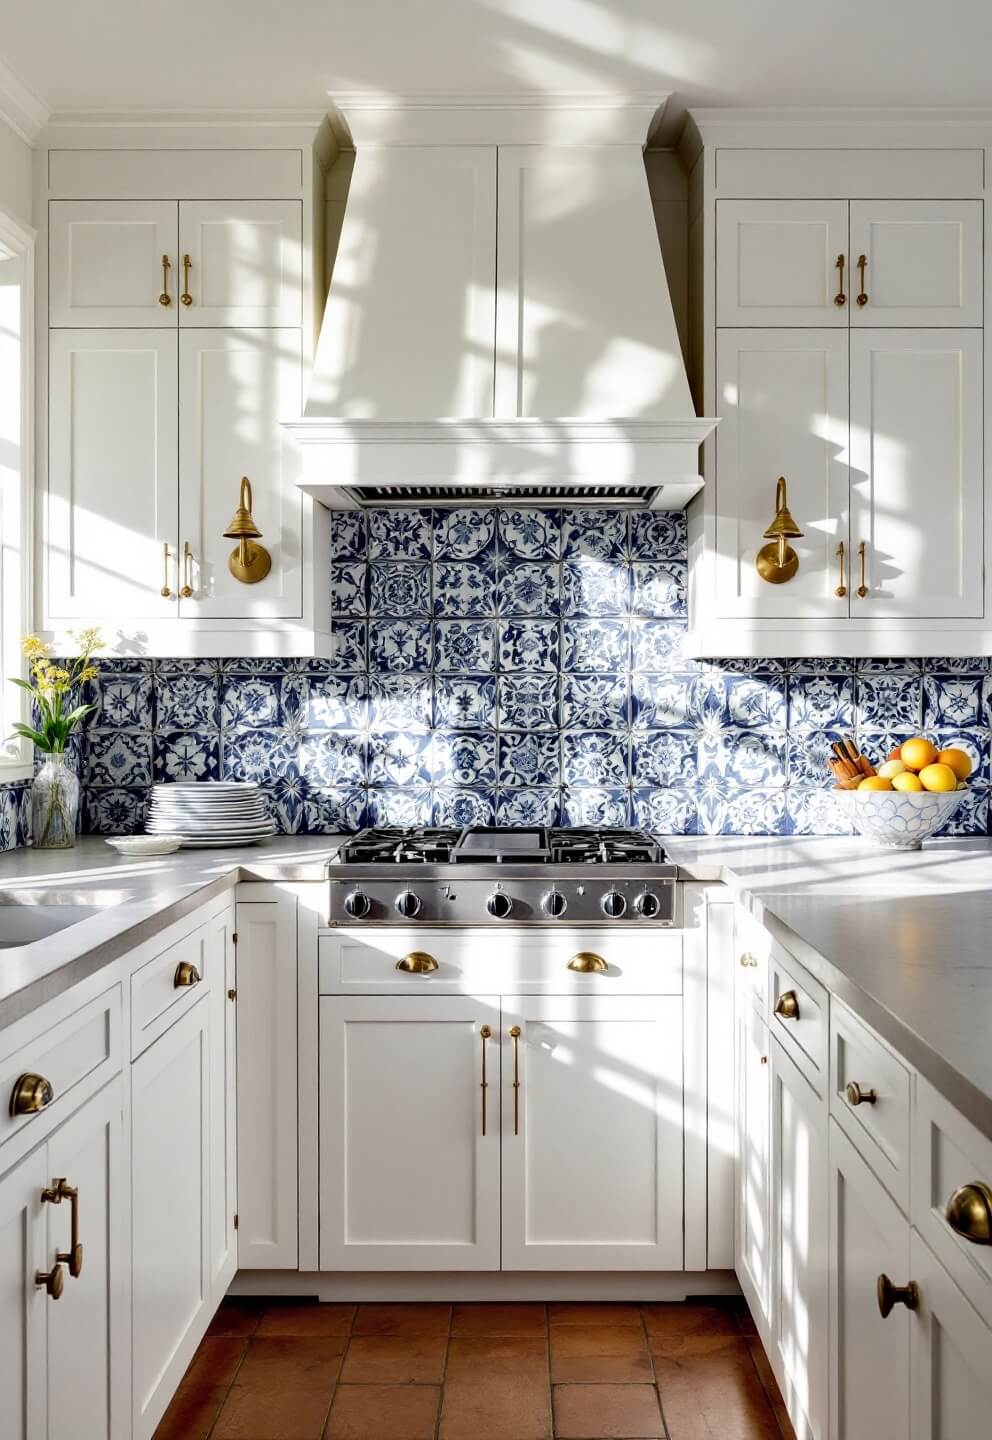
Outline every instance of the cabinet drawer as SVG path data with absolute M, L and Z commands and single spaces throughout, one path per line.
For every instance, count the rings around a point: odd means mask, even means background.
M 984 1186 L 992 1194 L 992 1142 L 978 1131 L 922 1078 L 917 1079 L 913 1132 L 913 1174 L 911 1204 L 911 1221 L 988 1324 L 992 1324 L 992 1244 L 977 1243 L 965 1237 L 948 1219 L 951 1199 L 964 1187 Z
M 828 1041 L 828 998 L 826 990 L 773 940 L 770 961 L 770 1024 L 772 1030 L 810 1083 L 822 1097 L 827 1083 Z
M 523 931 L 385 930 L 378 933 L 341 929 L 319 937 L 319 991 L 324 994 L 512 992 L 516 993 L 641 994 L 676 994 L 682 992 L 682 936 L 679 932 L 661 931 L 637 934 L 587 931 Z M 416 971 L 396 969 L 398 962 L 408 955 L 426 955 L 437 967 Z M 577 956 L 596 956 L 606 963 L 606 970 L 579 971 L 568 967 Z
M 868 1027 L 835 999 L 830 1004 L 830 1108 L 833 1116 L 906 1214 L 909 1208 L 910 1101 L 911 1087 L 909 1070 Z
M 207 926 L 200 926 L 133 973 L 131 977 L 131 1057 L 135 1057 L 168 1028 L 187 1008 L 206 991 L 213 979 L 208 970 Z
M 761 924 L 740 905 L 735 908 L 735 983 L 738 996 L 748 996 L 763 1015 L 767 1012 L 769 963 L 772 944 L 771 937 Z
M 121 1065 L 121 1025 L 122 995 L 119 983 L 32 1037 L 0 1061 L 0 1169 L 33 1145 L 117 1073 Z M 48 1082 L 53 1098 L 38 1112 L 14 1116 L 9 1113 L 12 1096 L 20 1076 L 35 1075 Z M 22 1136 L 24 1144 L 17 1144 L 16 1136 Z

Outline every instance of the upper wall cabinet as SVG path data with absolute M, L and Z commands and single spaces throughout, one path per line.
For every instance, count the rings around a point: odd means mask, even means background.
M 717 205 L 717 256 L 716 289 L 718 325 L 725 326 L 807 326 L 847 328 L 846 281 L 846 258 L 848 247 L 848 204 L 841 201 L 758 201 L 720 201 Z
M 861 327 L 927 327 L 934 326 L 981 327 L 983 323 L 983 206 L 981 201 L 852 201 L 850 208 L 851 325 Z
M 50 324 L 54 327 L 175 327 L 177 323 L 176 259 L 177 255 L 177 207 L 175 202 L 137 201 L 80 201 L 50 203 Z
M 293 201 L 187 201 L 179 204 L 178 276 L 181 286 L 178 309 L 180 325 L 212 327 L 236 327 L 299 326 L 302 322 L 302 292 L 301 203 Z

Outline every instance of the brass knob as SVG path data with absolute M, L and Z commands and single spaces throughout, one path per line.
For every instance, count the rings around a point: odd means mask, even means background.
M 568 963 L 567 968 L 571 971 L 579 973 L 606 973 L 609 968 L 608 963 L 599 955 L 593 952 L 578 952 Z
M 438 961 L 427 952 L 414 951 L 409 953 L 396 962 L 395 968 L 399 971 L 411 974 L 428 974 L 436 971 L 439 967 Z
M 757 957 L 749 952 L 745 952 L 739 958 L 739 963 L 742 968 L 756 968 L 759 964 Z
M 920 1296 L 917 1284 L 911 1281 L 905 1286 L 895 1286 L 885 1273 L 878 1276 L 876 1291 L 878 1308 L 883 1319 L 887 1318 L 896 1304 L 901 1304 L 911 1311 L 918 1309 Z
M 775 1006 L 775 1013 L 785 1019 L 798 1020 L 799 1016 L 799 1004 L 797 995 L 794 990 L 789 990 L 782 993 Z
M 174 979 L 175 988 L 193 987 L 201 981 L 201 977 L 195 966 L 186 961 L 181 961 L 176 968 Z
M 945 1215 L 948 1223 L 954 1231 L 974 1244 L 992 1245 L 992 1188 L 981 1182 L 974 1182 L 958 1188 L 951 1196 L 946 1206 Z
M 51 1299 L 57 1300 L 62 1296 L 64 1285 L 64 1272 L 61 1263 L 55 1263 L 49 1272 L 36 1271 L 34 1283 L 38 1286 L 43 1286 Z
M 848 1101 L 853 1107 L 866 1103 L 873 1105 L 877 1102 L 877 1092 L 872 1088 L 864 1089 L 856 1082 L 851 1081 L 846 1085 L 846 1096 Z
M 13 1086 L 9 1106 L 9 1115 L 14 1117 L 38 1113 L 49 1105 L 54 1098 L 54 1091 L 50 1082 L 41 1075 L 27 1073 L 20 1076 Z

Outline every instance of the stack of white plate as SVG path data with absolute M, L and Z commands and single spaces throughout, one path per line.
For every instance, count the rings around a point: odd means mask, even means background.
M 207 781 L 166 783 L 153 785 L 146 831 L 152 835 L 174 835 L 182 837 L 183 846 L 203 848 L 253 844 L 274 834 L 274 827 L 266 809 L 264 798 L 258 786 L 252 783 Z

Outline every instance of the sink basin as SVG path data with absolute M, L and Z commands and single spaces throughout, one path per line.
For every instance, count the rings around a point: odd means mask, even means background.
M 125 891 L 107 891 L 71 893 L 63 892 L 56 896 L 44 892 L 32 891 L 0 893 L 0 950 L 35 943 L 79 924 L 113 905 L 117 905 L 127 898 Z

